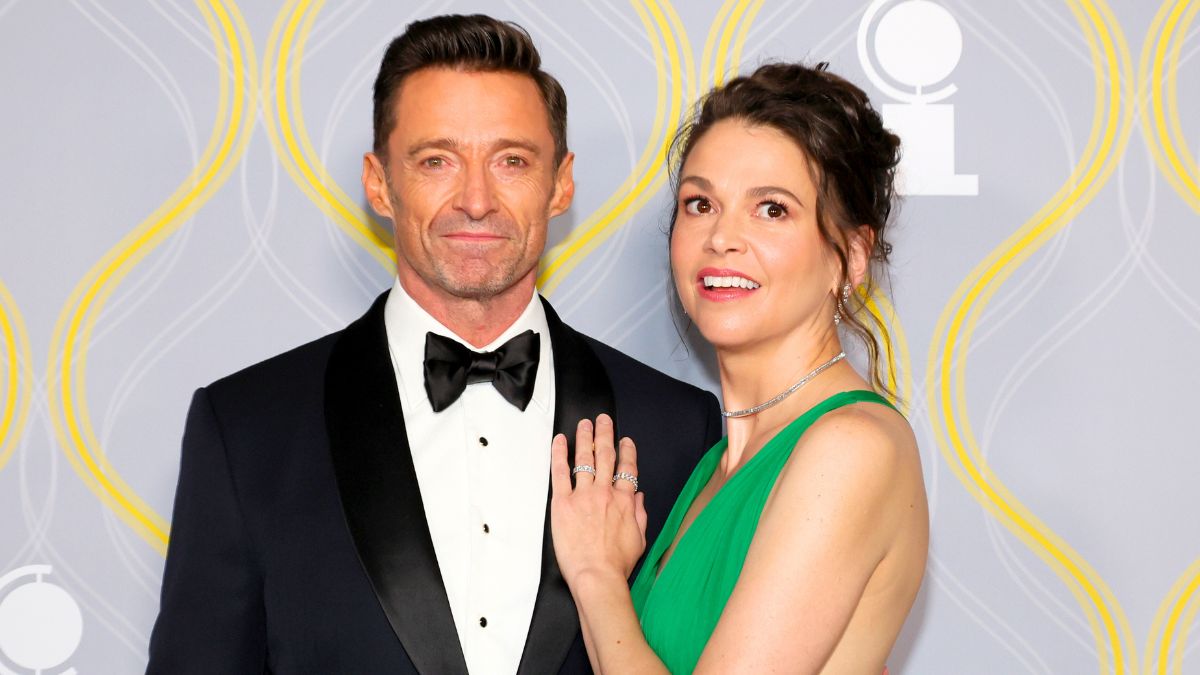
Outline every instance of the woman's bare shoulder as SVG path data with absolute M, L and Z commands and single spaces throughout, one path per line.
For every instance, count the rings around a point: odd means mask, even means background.
M 906 419 L 893 408 L 875 402 L 860 402 L 829 411 L 814 422 L 797 442 L 793 457 L 803 463 L 834 463 L 845 466 L 855 466 L 871 473 L 887 473 L 889 469 L 910 461 L 918 460 L 916 441 L 912 430 Z
M 842 407 L 827 413 L 813 423 L 797 443 L 792 455 L 780 476 L 774 501 L 783 501 L 783 511 L 789 506 L 812 507 L 814 499 L 853 506 L 858 515 L 873 511 L 881 514 L 897 503 L 924 499 L 924 489 L 918 449 L 913 431 L 903 416 L 892 408 L 875 403 L 865 402 Z

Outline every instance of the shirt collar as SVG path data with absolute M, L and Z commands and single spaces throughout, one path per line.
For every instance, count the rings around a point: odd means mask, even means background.
M 413 413 L 433 414 L 424 386 L 424 351 L 427 331 L 455 340 L 473 351 L 492 351 L 514 336 L 531 329 L 540 336 L 540 354 L 533 395 L 531 402 L 545 412 L 552 411 L 554 398 L 552 350 L 545 310 L 537 293 L 533 293 L 527 306 L 514 322 L 494 340 L 482 348 L 476 348 L 438 321 L 407 294 L 397 278 L 385 303 L 384 318 L 387 338 L 406 416 Z

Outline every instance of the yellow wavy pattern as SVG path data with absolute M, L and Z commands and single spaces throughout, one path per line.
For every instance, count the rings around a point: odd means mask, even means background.
M 736 33 L 732 29 L 732 22 L 727 25 L 727 29 L 722 32 L 722 36 L 718 46 L 713 76 L 715 84 L 722 84 L 727 81 L 728 77 L 737 75 L 740 68 L 741 57 L 748 32 L 763 4 L 763 0 L 755 0 L 749 4 L 741 3 L 733 9 L 734 21 L 738 23 Z M 728 40 L 733 37 L 733 46 L 731 51 L 728 46 Z M 728 54 L 728 64 L 723 63 Z
M 394 270 L 394 254 L 391 231 L 373 218 L 339 186 L 326 170 L 312 144 L 304 122 L 301 92 L 301 71 L 305 46 L 310 35 L 315 18 L 324 6 L 323 0 L 289 0 L 278 14 L 268 40 L 262 66 L 261 91 L 264 102 L 263 111 L 268 135 L 277 155 L 293 180 L 316 205 L 359 245 L 388 271 Z
M 640 19 L 653 49 L 657 84 L 655 116 L 649 140 L 632 172 L 602 206 L 569 234 L 565 240 L 547 252 L 542 259 L 537 283 L 544 294 L 550 295 L 574 268 L 593 250 L 633 216 L 638 210 L 665 182 L 666 154 L 669 143 L 678 129 L 685 100 L 684 81 L 689 83 L 688 96 L 694 97 L 694 66 L 691 47 L 681 21 L 668 0 L 633 0 L 632 5 Z
M 218 60 L 219 98 L 215 125 L 203 155 L 196 168 L 161 206 L 131 231 L 94 266 L 75 287 L 58 320 L 53 333 L 49 367 L 51 416 L 58 439 L 75 470 L 108 507 L 160 552 L 165 552 L 169 525 L 127 485 L 106 458 L 93 429 L 87 399 L 86 378 L 88 353 L 92 332 L 104 306 L 120 283 L 144 258 L 191 217 L 218 189 L 241 158 L 254 123 L 255 90 L 251 83 L 256 68 L 254 44 L 236 4 L 229 0 L 208 0 L 196 2 L 213 39 Z
M 733 37 L 742 18 L 751 4 L 750 0 L 726 0 L 719 9 L 711 25 L 706 39 L 702 58 L 701 73 L 703 91 L 724 83 L 730 70 L 736 71 L 736 67 L 732 68 L 727 62 L 733 60 L 740 61 L 740 54 L 732 58 L 728 53 Z
M 1200 3 L 1193 0 L 1167 0 L 1159 8 L 1148 32 L 1139 61 L 1139 102 L 1142 107 L 1142 131 L 1158 167 L 1169 183 L 1192 209 L 1200 213 L 1200 172 L 1182 130 L 1178 102 L 1178 70 L 1181 51 L 1190 27 L 1200 9 Z M 1188 632 L 1200 604 L 1197 600 L 1197 592 L 1200 588 L 1200 559 L 1196 559 L 1178 579 L 1158 607 L 1147 641 L 1143 672 L 1148 673 L 1181 673 Z
M 1196 591 L 1200 589 L 1200 559 L 1197 559 L 1179 576 L 1158 608 L 1147 640 L 1143 671 L 1148 675 L 1154 673 L 1164 675 L 1169 671 L 1177 675 L 1181 673 L 1188 629 L 1194 620 L 1200 601 Z
M 1132 81 L 1132 67 L 1125 39 L 1110 10 L 1101 0 L 1068 0 L 1068 6 L 1083 30 L 1094 66 L 1095 94 L 1093 125 L 1083 156 L 1062 188 L 1036 214 L 988 256 L 961 284 L 939 317 L 928 359 L 927 396 L 934 433 L 945 459 L 971 494 L 1047 563 L 1061 577 L 1084 610 L 1095 639 L 1101 672 L 1125 673 L 1130 663 L 1136 668 L 1136 647 L 1123 609 L 1099 574 L 1073 549 L 1026 508 L 993 473 L 980 452 L 970 424 L 966 400 L 966 361 L 972 336 L 987 305 L 999 288 L 1032 254 L 1058 233 L 1092 198 L 1108 178 L 1125 149 L 1131 129 L 1132 113 L 1127 91 Z
M 0 407 L 0 470 L 2 470 L 12 455 L 25 427 L 31 400 L 32 359 L 28 335 L 23 318 L 15 301 L 5 285 L 0 281 L 0 354 L 4 359 L 0 364 L 3 398 Z
M 1160 7 L 1148 33 L 1140 60 L 1139 69 L 1142 84 L 1139 93 L 1145 106 L 1145 88 L 1149 87 L 1149 109 L 1143 116 L 1142 130 L 1156 162 L 1169 183 L 1194 210 L 1200 213 L 1200 172 L 1182 130 L 1178 104 L 1178 82 L 1177 73 L 1181 51 L 1189 28 L 1200 6 L 1195 0 L 1169 0 Z

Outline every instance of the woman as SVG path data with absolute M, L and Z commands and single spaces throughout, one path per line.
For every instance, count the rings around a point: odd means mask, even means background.
M 917 593 L 927 554 L 928 517 L 919 456 L 910 425 L 874 388 L 882 389 L 875 341 L 859 317 L 859 287 L 870 287 L 871 267 L 887 262 L 884 230 L 891 210 L 899 140 L 885 129 L 861 89 L 819 67 L 771 63 L 710 93 L 676 145 L 675 205 L 670 237 L 671 265 L 682 308 L 716 349 L 728 435 L 703 457 L 649 553 L 630 592 L 626 581 L 644 548 L 645 513 L 636 483 L 636 447 L 622 438 L 617 459 L 610 418 L 579 423 L 574 470 L 567 466 L 565 437 L 554 439 L 552 525 L 558 562 L 576 601 L 593 668 L 604 673 L 701 672 L 879 673 Z M 873 387 L 844 360 L 839 329 L 864 339 L 871 361 Z

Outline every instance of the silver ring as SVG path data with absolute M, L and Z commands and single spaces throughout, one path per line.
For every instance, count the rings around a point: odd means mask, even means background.
M 587 464 L 575 466 L 572 470 L 572 476 L 578 473 L 583 472 L 588 473 L 594 476 L 596 475 L 596 469 L 592 466 Z
M 636 493 L 638 491 L 639 487 L 638 477 L 632 473 L 626 472 L 619 472 L 613 475 L 612 484 L 614 485 L 619 480 L 626 480 L 632 484 Z

